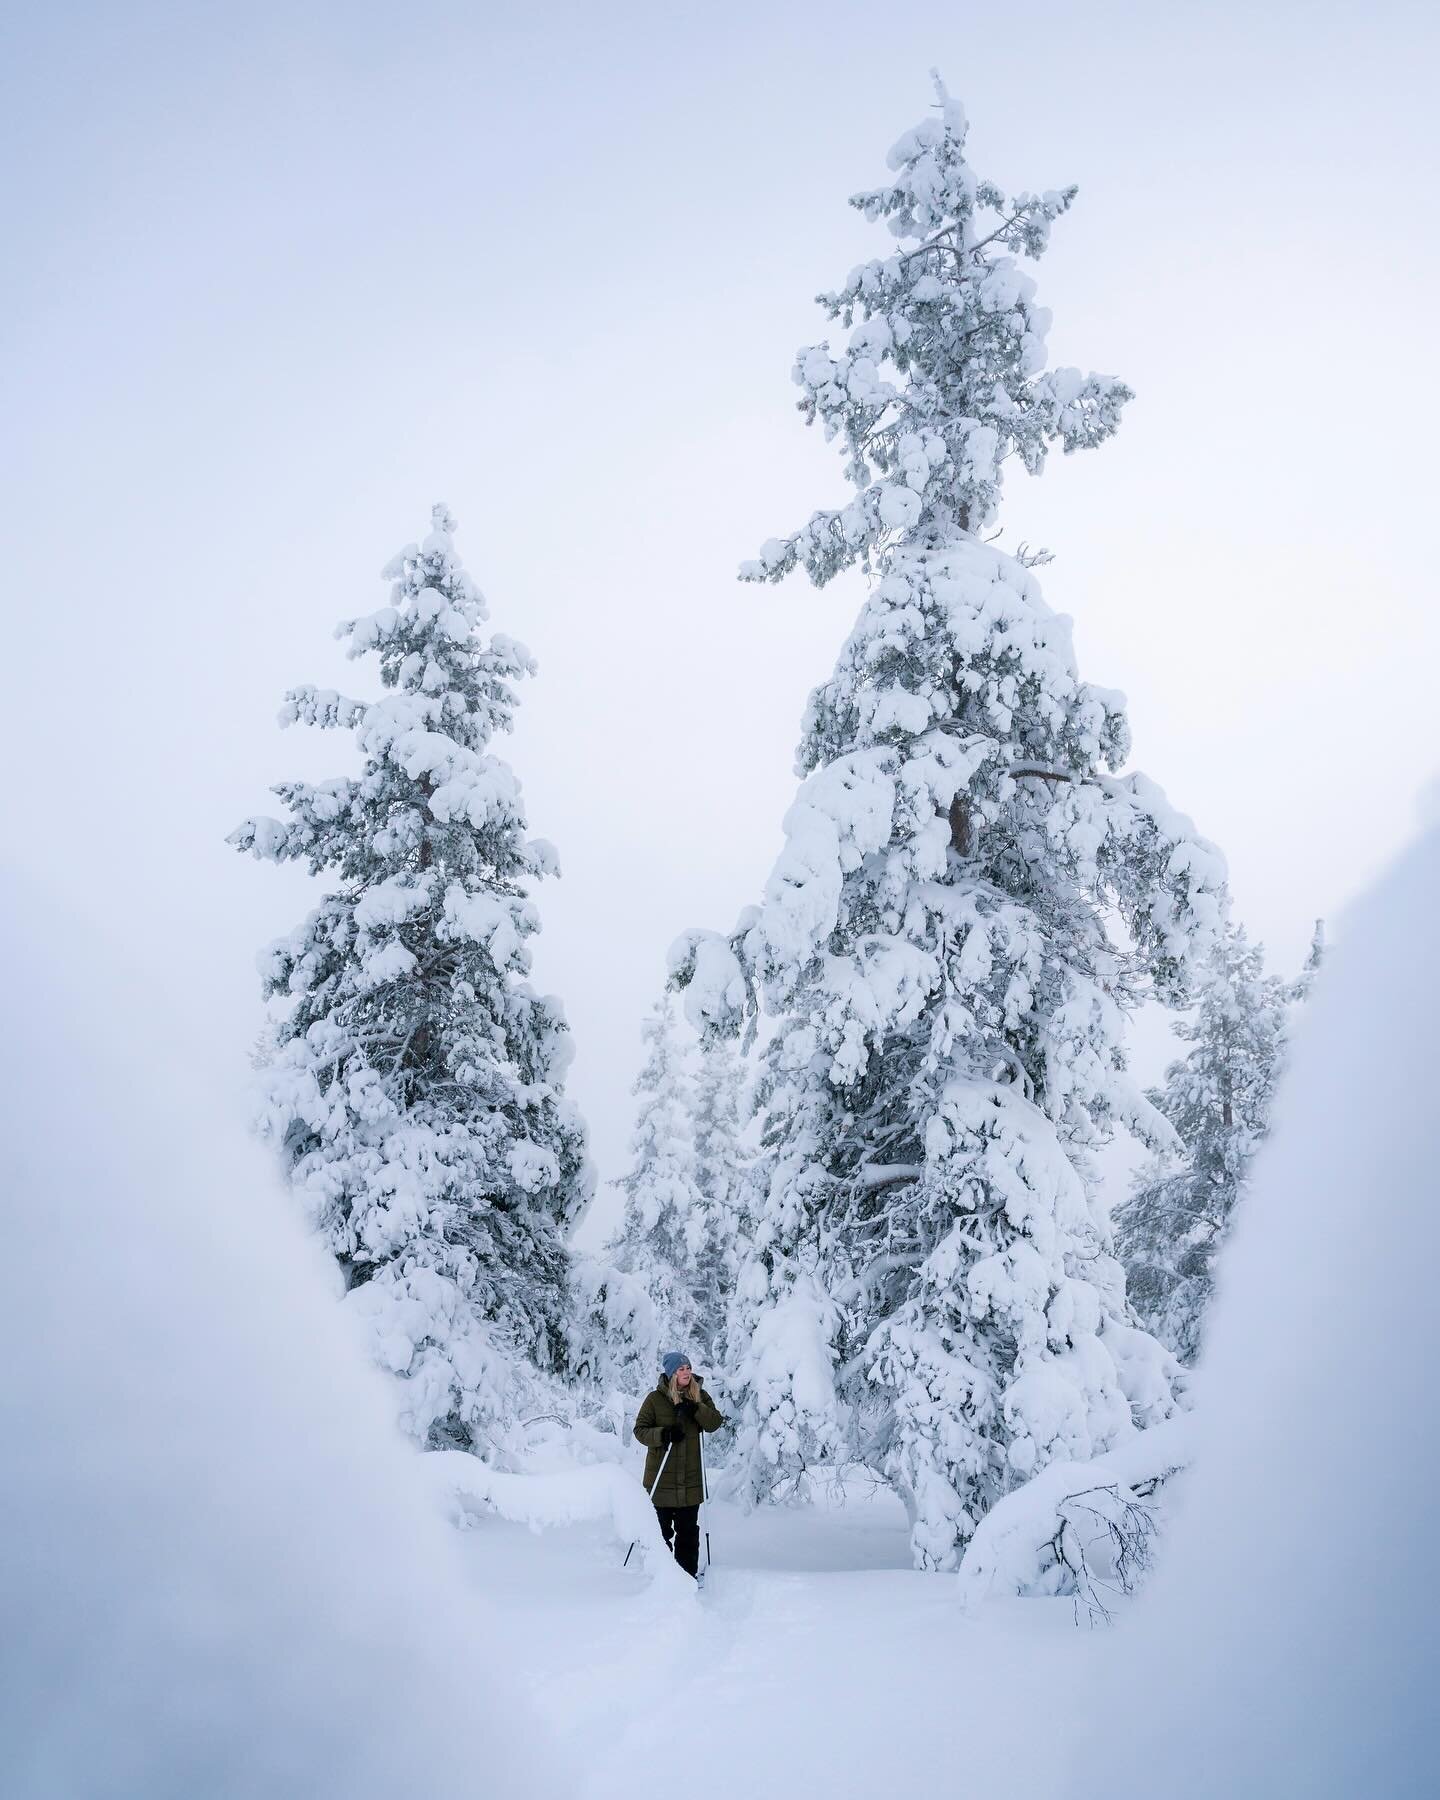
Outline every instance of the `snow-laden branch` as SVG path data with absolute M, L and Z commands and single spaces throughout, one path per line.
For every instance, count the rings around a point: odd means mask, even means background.
M 857 1169 L 852 1179 L 856 1185 L 865 1190 L 871 1190 L 906 1181 L 918 1179 L 924 1174 L 924 1164 L 898 1164 L 868 1164 Z
M 1087 1510 L 1095 1514 L 1101 1497 L 1108 1493 L 1107 1518 L 1148 1503 L 1155 1487 L 1188 1466 L 1192 1458 L 1193 1415 L 1181 1414 L 1128 1438 L 1116 1448 L 1089 1461 L 1053 1463 L 997 1504 L 981 1521 L 967 1547 L 957 1575 L 962 1605 L 969 1607 L 994 1596 L 1087 1589 L 1082 1596 L 1096 1610 L 1087 1587 L 1096 1580 L 1096 1569 L 1083 1550 L 1070 1555 L 1064 1534 L 1077 1532 L 1076 1502 L 1088 1495 Z M 1124 1592 L 1124 1546 L 1113 1560 L 1117 1565 L 1115 1586 Z

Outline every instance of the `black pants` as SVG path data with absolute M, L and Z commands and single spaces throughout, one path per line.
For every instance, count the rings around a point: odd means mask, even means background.
M 666 1507 L 657 1505 L 656 1510 L 659 1518 L 663 1539 L 670 1545 L 678 1565 L 693 1577 L 698 1574 L 699 1544 L 698 1506 Z

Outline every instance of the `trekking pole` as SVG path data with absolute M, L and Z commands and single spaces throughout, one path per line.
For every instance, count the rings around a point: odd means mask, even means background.
M 653 1504 L 653 1496 L 657 1489 L 675 1445 L 671 1443 L 659 1468 L 654 1482 L 647 1491 L 647 1496 Z M 626 1567 L 635 1547 L 636 1540 L 632 1540 L 628 1549 L 622 1566 L 622 1570 Z M 703 1461 L 702 1463 L 702 1481 L 703 1479 Z
M 702 1502 L 708 1505 L 708 1483 L 705 1460 L 704 1443 L 704 1431 L 700 1435 L 700 1456 L 702 1479 Z M 706 1565 L 708 1570 L 711 1562 L 710 1541 L 710 1535 L 708 1531 L 708 1513 L 705 1535 Z

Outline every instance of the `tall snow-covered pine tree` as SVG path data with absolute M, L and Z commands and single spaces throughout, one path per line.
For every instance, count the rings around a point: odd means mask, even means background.
M 280 721 L 350 730 L 362 759 L 359 774 L 278 786 L 289 819 L 251 818 L 229 840 L 239 849 L 276 862 L 299 860 L 334 883 L 318 909 L 261 957 L 262 987 L 274 1010 L 262 1059 L 262 1130 L 279 1149 L 292 1184 L 343 1270 L 349 1305 L 366 1318 L 376 1359 L 401 1378 L 402 1422 L 424 1446 L 492 1447 L 535 1379 L 562 1364 L 567 1302 L 565 1234 L 592 1191 L 583 1125 L 563 1092 L 571 1039 L 559 1004 L 528 986 L 529 940 L 540 924 L 527 888 L 556 867 L 551 846 L 528 837 L 519 784 L 491 741 L 512 726 L 516 680 L 535 668 L 526 650 L 508 636 L 485 637 L 486 604 L 454 553 L 452 516 L 438 506 L 424 544 L 407 546 L 383 572 L 392 583 L 388 605 L 337 627 L 351 657 L 377 656 L 384 697 L 367 702 L 306 686 L 289 693 Z
M 853 201 L 899 241 L 891 254 L 860 266 L 822 304 L 849 336 L 801 350 L 795 368 L 803 415 L 843 442 L 854 497 L 764 548 L 744 576 L 774 581 L 799 564 L 817 584 L 859 564 L 873 585 L 833 674 L 810 698 L 798 757 L 803 784 L 785 822 L 786 843 L 762 898 L 729 938 L 691 932 L 672 951 L 672 975 L 702 1032 L 736 1032 L 758 1005 L 773 1017 L 761 1081 L 768 1174 L 736 1300 L 748 1332 L 738 1430 L 745 1489 L 754 1496 L 803 1482 L 815 1467 L 853 1459 L 883 1474 L 907 1501 L 917 1562 L 950 1568 L 987 1507 L 1053 1458 L 1088 1458 L 1172 1410 L 1175 1362 L 1134 1324 L 1103 1210 L 1086 1177 L 1090 1150 L 1119 1124 L 1164 1143 L 1171 1131 L 1125 1075 L 1125 1014 L 1148 991 L 1174 1003 L 1222 924 L 1224 863 L 1144 776 L 1118 774 L 1131 746 L 1121 697 L 1079 680 L 1067 620 L 1050 611 L 1028 566 L 979 539 L 994 517 L 1007 460 L 1040 473 L 1051 445 L 1086 449 L 1113 433 L 1128 391 L 1113 378 L 1045 368 L 1046 315 L 1019 260 L 1038 257 L 1075 190 L 1008 197 L 969 168 L 963 110 L 940 89 L 938 111 L 894 146 L 891 183 Z

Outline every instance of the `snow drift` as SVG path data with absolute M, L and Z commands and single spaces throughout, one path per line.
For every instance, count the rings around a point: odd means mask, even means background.
M 289 1794 L 357 1800 L 550 1792 L 523 1709 L 501 1689 L 475 1600 L 463 1597 L 458 1544 L 434 1511 L 333 1292 L 334 1276 L 230 1121 L 215 1121 L 182 1076 L 155 988 L 130 992 L 96 954 L 75 953 L 93 937 L 37 902 L 0 900 L 10 967 L 3 1048 L 6 1344 L 0 1415 L 0 1729 L 9 1800 L 221 1800 Z
M 609 1526 L 618 1550 L 629 1544 L 639 1548 L 652 1578 L 646 1592 L 647 1602 L 665 1607 L 694 1600 L 695 1584 L 678 1566 L 662 1537 L 658 1515 L 642 1483 L 616 1463 L 600 1463 L 541 1473 L 519 1474 L 499 1471 L 460 1451 L 439 1451 L 422 1456 L 422 1470 L 450 1522 L 463 1528 L 473 1518 L 490 1512 L 539 1532 L 597 1520 Z
M 1150 1791 L 1178 1800 L 1303 1794 L 1309 1800 L 1397 1799 L 1440 1791 L 1432 1696 L 1440 1649 L 1434 1525 L 1440 1478 L 1434 1285 L 1440 1265 L 1440 1195 L 1436 1172 L 1436 1022 L 1440 1017 L 1440 960 L 1433 913 L 1440 886 L 1440 832 L 1431 832 L 1348 917 L 1299 1031 L 1271 1142 L 1258 1160 L 1255 1185 L 1221 1265 L 1188 1498 L 1157 1575 L 1116 1648 L 1119 1664 L 1073 1794 L 1082 1800 Z

